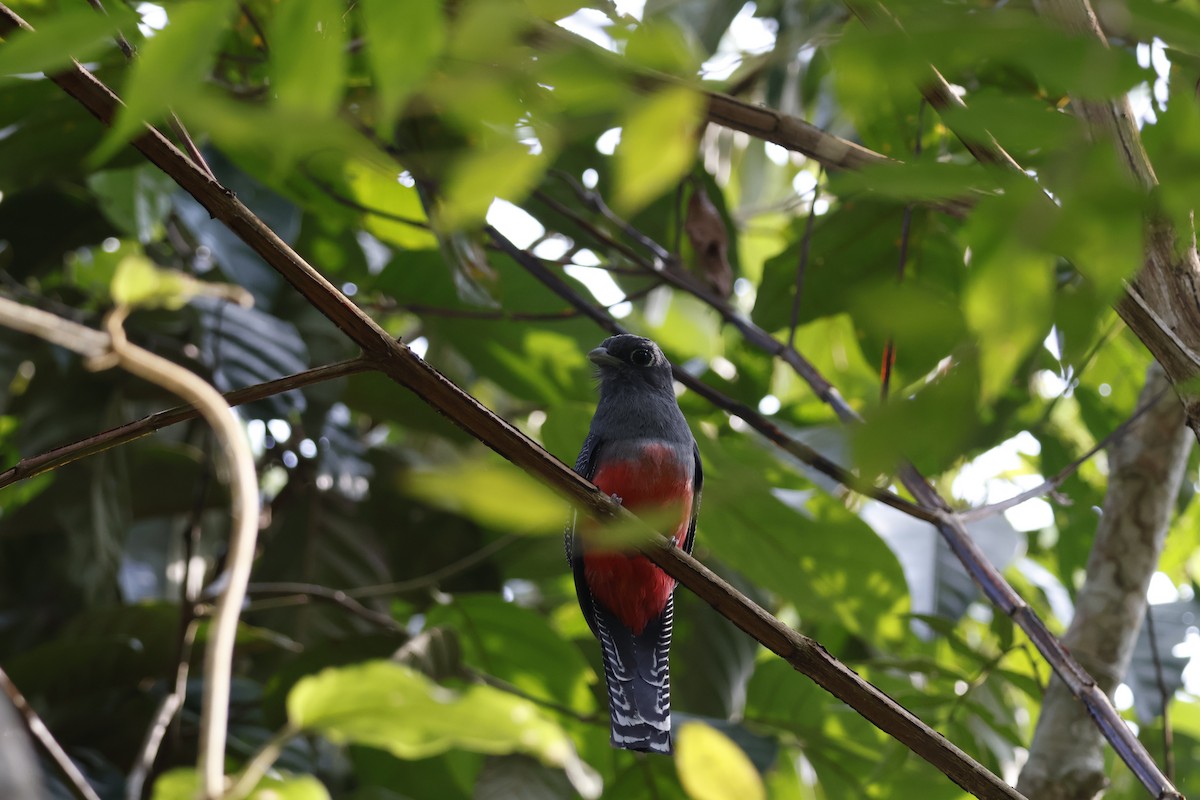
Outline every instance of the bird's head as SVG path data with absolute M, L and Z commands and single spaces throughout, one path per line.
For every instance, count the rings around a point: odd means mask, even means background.
M 671 365 L 655 342 L 646 338 L 630 334 L 622 334 L 605 339 L 599 346 L 588 353 L 588 357 L 596 366 L 602 389 L 643 384 L 656 389 L 673 392 L 673 381 Z

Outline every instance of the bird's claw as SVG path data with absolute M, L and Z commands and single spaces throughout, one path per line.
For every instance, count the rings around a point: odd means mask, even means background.
M 610 499 L 619 505 L 623 505 L 623 501 L 622 497 L 615 493 L 610 494 Z

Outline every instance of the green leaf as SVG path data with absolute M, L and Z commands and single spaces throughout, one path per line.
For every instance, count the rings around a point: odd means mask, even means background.
M 492 137 L 456 163 L 447 182 L 445 194 L 440 198 L 439 223 L 449 228 L 458 228 L 482 221 L 493 201 L 497 197 L 516 202 L 520 202 L 538 181 L 550 162 L 545 150 L 553 143 L 542 141 L 542 152 L 534 152 L 529 144 L 499 137 Z
M 301 776 L 264 777 L 248 796 L 246 800 L 329 800 L 330 794 L 323 784 L 310 774 Z M 164 773 L 155 781 L 152 800 L 195 800 L 200 787 L 200 776 L 194 768 L 177 768 Z
M 112 283 L 111 294 L 116 303 L 127 306 L 148 306 L 180 309 L 194 293 L 193 286 L 194 280 L 182 273 L 159 269 L 145 256 L 129 255 L 118 264 Z
M 489 457 L 485 460 L 465 461 L 453 467 L 411 471 L 404 478 L 405 489 L 411 494 L 432 505 L 460 514 L 492 528 L 523 534 L 547 534 L 560 532 L 569 512 L 567 504 L 548 488 L 508 462 Z
M 395 170 L 384 171 L 362 161 L 354 160 L 346 163 L 345 176 L 355 201 L 364 207 L 428 225 L 428 220 L 416 186 L 401 184 Z M 408 250 L 421 250 L 434 247 L 438 241 L 429 229 L 391 219 L 382 214 L 366 213 L 364 217 L 364 228 L 383 241 Z
M 170 24 L 145 43 L 122 90 L 124 106 L 119 109 L 110 130 L 90 157 L 91 164 L 106 162 L 124 143 L 135 137 L 143 122 L 154 123 L 165 114 L 172 104 L 183 106 L 194 96 L 209 73 L 218 43 L 226 27 L 233 0 L 206 0 L 170 6 Z
M 174 270 L 160 269 L 144 255 L 130 254 L 119 262 L 112 280 L 111 295 L 116 304 L 131 307 L 148 307 L 174 309 L 182 308 L 189 300 L 198 295 L 225 295 L 236 299 L 246 304 L 250 303 L 249 295 L 239 287 L 229 286 L 199 281 L 184 273 Z
M 761 587 L 791 602 L 806 621 L 831 621 L 872 641 L 894 640 L 904 635 L 904 625 L 896 616 L 907 610 L 908 599 L 904 573 L 890 549 L 868 526 L 828 496 L 796 488 L 808 485 L 778 461 L 774 454 L 741 437 L 726 436 L 714 441 L 698 437 L 706 477 L 696 542 Z
M 192 96 L 180 112 L 188 123 L 208 132 L 221 148 L 262 166 L 258 178 L 265 172 L 281 179 L 289 175 L 298 159 L 336 153 L 340 157 L 360 159 L 381 170 L 394 168 L 394 162 L 374 146 L 347 121 L 337 116 L 313 113 L 309 110 L 278 105 L 256 106 L 235 102 L 209 91 Z
M 270 86 L 276 102 L 282 106 L 302 110 L 318 116 L 332 114 L 340 102 L 346 74 L 345 22 L 345 5 L 339 0 L 291 0 L 277 5 L 270 29 Z
M 564 705 L 582 714 L 592 714 L 597 709 L 593 687 L 598 678 L 577 647 L 562 638 L 552 629 L 543 615 L 504 600 L 496 594 L 457 594 L 451 603 L 431 608 L 426 621 L 426 626 L 447 625 L 458 631 L 465 661 L 478 669 L 508 682 L 535 698 Z
M 446 41 L 445 23 L 441 0 L 363 0 L 361 6 L 368 38 L 366 52 L 374 77 L 379 108 L 377 129 L 385 133 L 400 115 L 408 98 L 430 72 Z
M 994 399 L 1007 388 L 1019 364 L 1047 335 L 1054 307 L 1055 260 L 1053 255 L 1028 245 L 1024 239 L 1019 221 L 1015 225 L 1010 214 L 1012 204 L 1006 201 L 988 210 L 978 210 L 969 230 L 972 260 L 963 300 L 963 310 L 969 327 L 979 341 L 982 379 L 981 394 L 985 403 Z M 1034 211 L 1027 205 L 1018 219 L 1030 217 Z
M 0 76 L 45 72 L 51 74 L 70 65 L 72 58 L 85 61 L 95 57 L 114 45 L 113 37 L 123 25 L 132 23 L 135 18 L 122 4 L 113 4 L 110 15 L 101 14 L 84 5 L 59 11 L 52 17 L 39 23 L 35 31 L 18 30 L 7 37 L 0 51 Z
M 319 733 L 337 744 L 360 744 L 383 749 L 402 759 L 426 758 L 455 748 L 490 754 L 523 753 L 539 758 L 545 764 L 564 767 L 577 790 L 586 796 L 598 794 L 597 777 L 580 762 L 564 730 L 532 702 L 484 685 L 472 686 L 459 693 L 446 689 L 408 668 L 387 661 L 375 661 L 352 667 L 326 670 L 300 681 L 288 696 L 290 724 L 305 731 Z
M 105 215 L 127 235 L 134 236 L 143 244 L 148 243 L 158 235 L 162 222 L 171 209 L 171 193 L 175 187 L 174 182 L 154 166 L 147 164 L 127 170 L 108 170 L 91 175 L 88 180 L 88 186 L 100 201 L 99 205 Z
M 663 90 L 637 104 L 623 120 L 621 141 L 616 151 L 616 191 L 614 203 L 618 210 L 627 215 L 638 210 L 673 185 L 690 169 L 695 157 L 696 136 L 703 112 L 703 97 L 690 89 L 680 87 Z
M 839 196 L 862 192 L 895 199 L 926 201 L 967 196 L 972 190 L 987 187 L 991 181 L 978 163 L 966 165 L 926 160 L 902 163 L 885 163 L 869 166 L 859 171 L 835 173 L 830 176 L 831 189 Z
M 679 728 L 676 745 L 676 765 L 681 783 L 692 800 L 726 800 L 731 797 L 740 800 L 765 800 L 766 793 L 760 776 L 744 752 L 724 734 L 703 723 L 688 723 Z

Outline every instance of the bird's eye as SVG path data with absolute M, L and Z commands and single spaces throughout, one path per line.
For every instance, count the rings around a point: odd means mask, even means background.
M 631 363 L 637 366 L 643 367 L 650 366 L 654 360 L 654 356 L 652 351 L 646 348 L 638 348 L 631 353 L 630 358 Z

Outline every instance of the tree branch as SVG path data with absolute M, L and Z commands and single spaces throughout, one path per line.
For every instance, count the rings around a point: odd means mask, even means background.
M 59 769 L 73 794 L 80 800 L 100 800 L 99 796 L 86 780 L 86 778 L 58 743 L 39 716 L 1 667 L 0 669 L 0 690 L 4 693 L 20 715 L 33 738 L 37 740 Z
M 1147 220 L 1144 266 L 1128 291 L 1117 304 L 1117 311 L 1162 366 L 1184 404 L 1186 423 L 1200 439 L 1200 396 L 1193 380 L 1200 376 L 1200 360 L 1194 343 L 1200 341 L 1200 266 L 1193 232 L 1180 233 L 1170 221 L 1158 216 Z M 1142 189 L 1153 190 L 1159 182 L 1144 147 L 1127 96 L 1104 101 L 1072 98 L 1071 104 L 1094 139 L 1110 139 L 1123 163 Z M 1072 33 L 1093 37 L 1108 45 L 1088 0 L 1036 0 L 1038 11 Z
M 1064 467 L 1057 473 L 1037 486 L 1008 499 L 957 513 L 958 518 L 964 522 L 976 521 L 1008 510 L 1036 498 L 1052 493 L 1084 464 L 1098 452 L 1118 442 L 1135 422 L 1169 392 L 1169 387 L 1165 387 L 1152 402 L 1141 404 L 1131 417 L 1120 424 L 1092 447 Z
M 1179 404 L 1165 395 L 1168 387 L 1160 367 L 1155 363 L 1147 372 L 1146 383 L 1128 432 L 1109 448 L 1109 478 L 1103 509 L 1087 567 L 1087 578 L 1077 597 L 1075 614 L 1062 641 L 1097 680 L 1099 690 L 1111 694 L 1125 673 L 1147 605 L 1146 591 L 1160 556 L 1192 442 Z M 1053 679 L 1047 690 L 1028 759 L 1020 777 L 1019 788 L 1029 796 L 1051 800 L 1090 800 L 1106 784 L 1102 740 L 1060 680 Z
M 49 340 L 85 356 L 90 369 L 103 369 L 116 366 L 179 395 L 198 407 L 216 436 L 229 471 L 232 514 L 227 586 L 220 596 L 205 657 L 206 676 L 201 722 L 201 746 L 200 769 L 205 797 L 212 800 L 223 790 L 225 748 L 232 656 L 239 613 L 251 567 L 257 534 L 259 499 L 253 457 L 236 419 L 217 391 L 199 377 L 180 366 L 127 342 L 121 325 L 128 310 L 121 306 L 106 317 L 107 335 L 0 296 L 0 324 Z
M 559 492 L 581 510 L 603 520 L 633 519 L 629 512 L 541 448 L 512 425 L 488 410 L 379 327 L 293 250 L 226 189 L 206 176 L 159 132 L 149 127 L 132 144 L 274 267 L 319 310 L 364 349 L 364 353 L 389 377 L 406 387 L 489 447 Z M 1019 798 L 1018 793 L 877 689 L 830 656 L 819 644 L 793 631 L 678 548 L 663 547 L 663 538 L 646 528 L 654 543 L 644 548 L 646 556 L 683 585 L 692 590 L 739 627 L 938 768 L 965 790 L 984 798 Z M 102 121 L 110 122 L 119 102 L 112 92 L 79 64 L 51 78 Z M 0 18 L 15 26 L 29 27 L 8 8 L 0 4 Z
M 149 415 L 139 420 L 127 423 L 28 458 L 23 458 L 15 465 L 0 473 L 0 489 L 21 480 L 54 470 L 71 462 L 137 439 L 172 425 L 199 417 L 201 413 L 193 406 L 181 406 Z M 240 405 L 320 382 L 368 371 L 374 368 L 367 359 L 359 357 L 311 369 L 271 381 L 232 391 L 223 396 L 230 407 Z
M 1082 702 L 1105 737 L 1138 778 L 1155 797 L 1179 797 L 1179 793 L 1156 765 L 1143 745 L 1124 723 L 1104 692 L 1099 690 L 1094 680 L 1050 632 L 1044 623 L 987 559 L 946 502 L 910 463 L 900 469 L 901 481 L 925 512 L 935 514 L 931 521 L 988 600 L 1017 623 L 1077 699 Z M 838 416 L 845 424 L 856 424 L 862 421 L 857 412 L 847 404 L 835 387 L 806 359 L 795 349 L 787 347 L 687 275 L 671 269 L 657 269 L 642 259 L 643 266 L 713 308 L 723 319 L 741 332 L 745 340 L 767 353 L 782 358 Z M 617 324 L 607 315 L 594 309 L 594 316 L 609 330 Z M 603 205 L 602 199 L 594 195 L 587 200 L 595 207 Z M 536 268 L 527 257 L 522 263 L 528 269 Z M 488 228 L 494 239 L 499 235 Z

